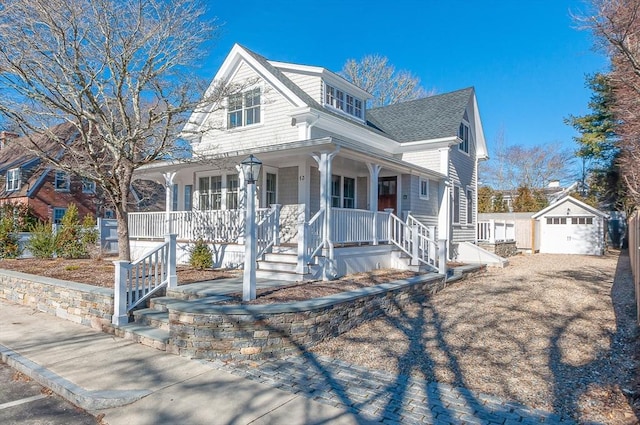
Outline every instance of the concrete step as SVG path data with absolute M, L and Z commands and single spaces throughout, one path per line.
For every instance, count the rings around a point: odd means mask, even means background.
M 261 269 L 259 268 L 256 272 L 256 278 L 262 278 L 272 280 L 288 282 L 299 282 L 312 279 L 309 274 L 303 275 L 294 272 L 282 271 L 277 271 Z
M 117 336 L 140 343 L 147 346 L 155 348 L 159 350 L 166 351 L 170 336 L 168 331 L 148 326 L 142 325 L 134 322 L 116 328 L 115 333 Z
M 134 322 L 142 325 L 152 327 L 163 330 L 168 332 L 170 330 L 169 325 L 169 317 L 168 312 L 156 310 L 151 308 L 137 310 L 133 312 Z

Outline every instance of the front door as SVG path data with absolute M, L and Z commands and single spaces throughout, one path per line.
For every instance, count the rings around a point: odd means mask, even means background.
M 384 209 L 391 208 L 395 210 L 397 207 L 397 177 L 396 176 L 392 177 L 382 177 L 378 179 L 378 211 L 384 211 Z

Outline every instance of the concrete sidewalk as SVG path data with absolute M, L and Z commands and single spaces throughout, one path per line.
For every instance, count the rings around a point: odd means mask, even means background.
M 362 424 L 365 420 L 344 409 L 324 404 L 216 369 L 205 362 L 179 357 L 110 335 L 25 307 L 0 300 L 0 354 L 2 361 L 95 415 L 104 414 L 104 421 L 109 425 L 126 424 L 309 424 L 317 423 Z

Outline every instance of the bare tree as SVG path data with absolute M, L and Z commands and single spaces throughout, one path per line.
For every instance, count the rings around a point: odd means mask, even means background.
M 549 144 L 526 147 L 518 145 L 506 145 L 499 143 L 498 148 L 481 171 L 482 175 L 482 182 L 498 189 L 509 191 L 515 195 L 517 189 L 525 187 L 532 190 L 546 187 L 550 181 L 567 179 L 570 175 L 569 168 L 572 161 L 573 155 L 569 150 L 560 150 L 555 146 Z
M 592 0 L 590 12 L 576 17 L 577 21 L 594 34 L 597 46 L 609 56 L 611 63 L 611 71 L 608 76 L 613 92 L 613 101 L 612 108 L 617 124 L 615 131 L 619 137 L 618 146 L 620 150 L 620 172 L 628 190 L 627 194 L 636 205 L 640 204 L 640 147 L 638 143 L 640 134 L 640 0 Z
M 349 81 L 373 95 L 373 100 L 369 102 L 368 107 L 378 107 L 410 100 L 426 97 L 433 94 L 424 90 L 420 85 L 420 79 L 407 71 L 401 70 L 396 72 L 395 66 L 388 64 L 388 58 L 380 55 L 367 55 L 360 60 L 350 59 L 346 62 L 340 74 Z
M 119 257 L 130 260 L 127 200 L 134 170 L 159 159 L 182 157 L 187 144 L 178 142 L 178 135 L 192 111 L 208 107 L 220 97 L 221 91 L 211 86 L 204 96 L 206 84 L 194 76 L 191 66 L 203 57 L 203 44 L 216 36 L 215 20 L 205 19 L 206 4 L 199 0 L 3 0 L 0 9 L 0 115 L 26 135 L 25 147 L 59 169 L 94 180 L 104 191 L 107 201 L 113 204 L 118 222 Z M 71 143 L 57 137 L 51 126 L 63 123 L 73 126 L 77 134 Z

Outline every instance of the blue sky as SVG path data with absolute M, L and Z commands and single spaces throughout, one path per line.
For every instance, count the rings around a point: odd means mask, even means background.
M 419 77 L 424 87 L 442 93 L 470 86 L 475 86 L 490 156 L 493 151 L 498 135 L 504 131 L 506 145 L 554 144 L 574 150 L 574 130 L 562 122 L 566 116 L 585 114 L 591 93 L 585 86 L 585 75 L 606 70 L 606 57 L 592 50 L 592 40 L 588 31 L 579 31 L 569 13 L 585 9 L 582 0 L 464 0 L 326 1 L 244 0 L 240 2 L 210 1 L 210 12 L 224 25 L 203 71 L 212 78 L 233 44 L 237 42 L 270 59 L 325 67 L 337 73 L 347 59 L 376 53 L 387 57 L 397 69 L 406 69 Z

